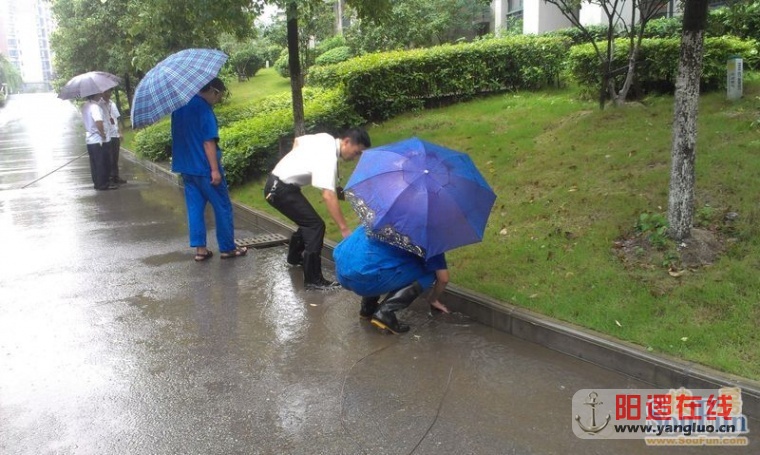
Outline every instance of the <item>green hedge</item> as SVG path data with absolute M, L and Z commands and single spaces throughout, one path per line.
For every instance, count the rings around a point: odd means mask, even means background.
M 241 184 L 250 177 L 269 171 L 278 152 L 281 138 L 293 136 L 293 120 L 290 93 L 268 97 L 245 108 L 229 108 L 225 110 L 219 109 L 224 115 L 217 114 L 220 126 L 220 146 L 223 151 L 223 164 L 229 185 Z M 304 105 L 305 125 L 307 132 L 329 132 L 335 134 L 348 127 L 364 124 L 364 120 L 353 111 L 341 90 L 307 89 L 304 92 Z M 135 137 L 135 150 L 138 155 L 152 161 L 167 161 L 171 155 L 171 139 L 170 122 L 164 121 L 140 130 Z
M 346 46 L 341 46 L 329 50 L 325 52 L 319 56 L 315 59 L 315 65 L 326 65 L 339 63 L 347 60 L 354 56 L 350 47 Z
M 673 92 L 680 54 L 680 39 L 643 39 L 637 64 L 636 79 L 634 90 L 639 93 L 660 92 Z M 727 57 L 738 54 L 743 57 L 745 65 L 749 68 L 756 68 L 760 59 L 757 43 L 753 41 L 745 41 L 731 37 L 705 38 L 705 51 L 703 63 L 702 90 L 709 91 L 725 87 Z M 584 44 L 573 47 L 570 52 L 568 66 L 573 78 L 582 86 L 591 90 L 598 90 L 601 83 L 600 64 L 597 56 L 591 44 Z M 624 39 L 616 40 L 613 68 L 627 67 L 627 57 L 628 41 Z M 626 74 L 622 72 L 616 75 L 618 88 L 622 83 Z
M 171 156 L 171 122 L 165 120 L 142 129 L 137 132 L 134 139 L 135 152 L 138 156 L 155 162 L 168 161 Z
M 311 68 L 308 79 L 309 84 L 325 87 L 344 86 L 350 103 L 361 116 L 368 119 L 385 119 L 399 113 L 421 107 L 427 102 L 452 98 L 465 99 L 478 94 L 513 89 L 536 89 L 556 81 L 568 52 L 570 42 L 567 38 L 524 36 L 511 36 L 505 38 L 482 40 L 471 43 L 439 46 L 432 48 L 369 54 L 334 65 Z

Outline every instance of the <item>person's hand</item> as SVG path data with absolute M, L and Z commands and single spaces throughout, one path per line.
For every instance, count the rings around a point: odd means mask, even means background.
M 347 238 L 351 233 L 351 230 L 347 227 L 343 227 L 345 228 L 341 228 L 341 233 L 343 238 Z
M 222 181 L 221 173 L 217 170 L 212 170 L 211 175 L 211 184 L 215 186 L 219 185 Z
M 438 300 L 437 299 L 430 303 L 431 308 L 438 310 L 445 314 L 450 314 L 450 310 L 442 303 Z

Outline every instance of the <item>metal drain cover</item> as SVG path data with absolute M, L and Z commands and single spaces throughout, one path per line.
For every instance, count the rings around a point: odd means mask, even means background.
M 264 248 L 272 246 L 279 245 L 286 243 L 288 239 L 284 236 L 280 234 L 262 234 L 252 237 L 239 239 L 235 239 L 235 243 L 237 247 L 243 247 Z

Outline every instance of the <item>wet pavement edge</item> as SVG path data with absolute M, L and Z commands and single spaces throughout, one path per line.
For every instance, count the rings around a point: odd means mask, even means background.
M 716 389 L 729 386 L 741 388 L 744 414 L 754 419 L 760 419 L 760 382 L 710 369 L 698 364 L 681 360 L 662 354 L 654 355 L 635 345 L 523 309 L 502 301 L 450 284 L 443 298 L 447 306 L 466 315 L 478 322 L 516 337 L 651 384 L 655 387 L 669 388 L 673 383 L 692 389 Z M 233 201 L 237 214 L 248 223 L 270 232 L 289 236 L 295 231 L 294 227 L 249 207 Z M 177 185 L 181 184 L 180 177 L 161 164 L 142 159 L 129 149 L 121 148 L 121 156 L 144 167 L 156 175 Z M 331 262 L 335 243 L 326 238 L 323 253 L 324 258 Z

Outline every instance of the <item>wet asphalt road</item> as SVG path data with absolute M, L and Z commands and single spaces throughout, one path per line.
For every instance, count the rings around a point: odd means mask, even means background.
M 383 335 L 357 318 L 358 299 L 347 291 L 320 293 L 303 291 L 301 271 L 284 265 L 285 247 L 253 250 L 244 258 L 195 263 L 188 245 L 182 191 L 123 158 L 121 175 L 130 181 L 117 191 L 94 192 L 86 157 L 79 158 L 42 180 L 21 188 L 84 153 L 82 127 L 74 107 L 49 95 L 16 95 L 0 113 L 0 231 L 3 235 L 0 283 L 0 454 L 519 454 L 758 453 L 758 444 L 746 449 L 691 448 L 683 450 L 647 448 L 641 440 L 591 441 L 578 439 L 572 432 L 571 397 L 584 388 L 649 388 L 646 384 L 519 340 L 456 315 L 430 317 L 421 301 L 401 315 L 414 329 L 404 336 Z M 259 234 L 255 226 L 237 224 L 239 238 Z M 209 247 L 218 253 L 213 232 L 209 234 Z

